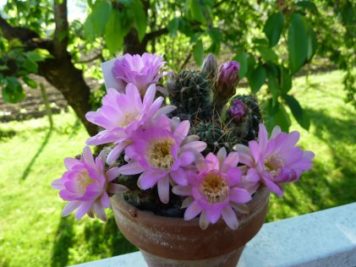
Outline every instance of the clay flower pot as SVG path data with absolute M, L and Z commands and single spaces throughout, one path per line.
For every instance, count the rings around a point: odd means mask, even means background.
M 209 226 L 206 230 L 202 230 L 199 226 L 198 219 L 186 221 L 182 218 L 174 218 L 159 216 L 147 211 L 140 210 L 127 203 L 121 195 L 115 195 L 111 198 L 111 202 L 117 224 L 120 230 L 129 241 L 141 250 L 147 263 L 151 267 L 161 267 L 165 266 L 174 267 L 231 267 L 236 266 L 245 245 L 249 240 L 253 238 L 260 229 L 264 222 L 268 207 L 269 193 L 266 188 L 260 188 L 256 193 L 251 201 L 247 205 L 247 212 L 243 214 L 238 214 L 240 224 L 238 230 L 232 230 L 226 226 L 223 220 L 218 221 L 218 223 Z

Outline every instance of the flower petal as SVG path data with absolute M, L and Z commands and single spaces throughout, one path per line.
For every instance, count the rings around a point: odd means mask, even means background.
M 186 220 L 190 220 L 194 218 L 200 213 L 201 213 L 202 209 L 199 204 L 195 201 L 193 201 L 188 207 L 185 212 L 184 215 L 184 219 Z
M 163 172 L 160 172 L 162 173 L 152 171 L 144 171 L 140 176 L 137 182 L 138 187 L 143 190 L 146 190 L 153 187 L 158 181 L 160 179 L 165 175 L 167 174 Z
M 67 203 L 62 212 L 62 216 L 64 217 L 67 216 L 80 205 L 80 202 L 78 201 L 71 201 Z
M 170 172 L 170 176 L 172 177 L 173 181 L 179 185 L 183 186 L 187 185 L 188 181 L 187 180 L 187 176 L 185 172 L 182 168 L 179 168 L 175 171 Z
M 226 206 L 223 210 L 222 212 L 222 216 L 224 220 L 230 229 L 235 230 L 238 228 L 238 222 L 236 214 L 230 206 Z
M 252 198 L 250 194 L 247 190 L 240 188 L 235 187 L 230 190 L 230 194 L 229 195 L 230 201 L 232 201 L 238 203 L 245 203 L 249 202 Z
M 162 203 L 167 204 L 169 201 L 169 177 L 164 177 L 166 178 L 163 178 L 158 181 L 158 186 L 157 184 L 159 198 Z
M 133 175 L 138 174 L 144 171 L 144 169 L 139 163 L 135 162 L 131 162 L 127 164 L 122 166 L 119 168 L 119 172 L 124 175 Z
M 114 163 L 119 157 L 122 152 L 127 145 L 127 142 L 121 142 L 117 144 L 109 153 L 106 160 L 107 164 L 110 165 Z

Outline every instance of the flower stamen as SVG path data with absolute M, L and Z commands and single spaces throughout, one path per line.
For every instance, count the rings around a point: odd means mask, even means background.
M 174 145 L 174 140 L 171 138 L 165 138 L 167 139 L 162 139 L 154 141 L 150 146 L 149 148 L 148 155 L 149 161 L 154 167 L 162 169 L 170 169 L 173 164 L 174 160 L 174 158 L 171 151 L 172 145 Z
M 213 203 L 212 204 L 220 202 L 226 200 L 229 194 L 229 187 L 225 180 L 218 173 L 214 172 L 209 172 L 204 178 L 204 179 L 201 185 L 201 191 L 204 195 L 209 203 Z
M 280 168 L 281 169 L 283 167 L 284 163 L 282 159 L 278 156 L 276 155 L 272 155 L 268 157 L 267 157 L 264 163 L 265 169 L 273 175 L 277 175 Z

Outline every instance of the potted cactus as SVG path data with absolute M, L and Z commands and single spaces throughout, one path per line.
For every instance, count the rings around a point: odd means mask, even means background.
M 162 69 L 164 62 L 160 56 L 146 53 L 141 56 L 127 54 L 103 64 L 103 69 L 107 92 L 102 101 L 102 107 L 86 116 L 90 122 L 100 127 L 99 133 L 88 140 L 80 158 L 65 158 L 66 172 L 51 185 L 59 191 L 61 198 L 68 202 L 63 211 L 64 217 L 75 210 L 78 220 L 86 214 L 106 221 L 105 209 L 112 207 L 117 224 L 124 236 L 141 250 L 149 266 L 235 266 L 246 243 L 258 232 L 264 221 L 268 205 L 269 191 L 282 196 L 284 184 L 298 180 L 302 173 L 310 169 L 314 154 L 296 147 L 299 136 L 299 132 L 283 133 L 277 125 L 269 136 L 263 123 L 257 99 L 249 95 L 235 95 L 239 76 L 239 63 L 234 61 L 226 62 L 219 67 L 214 55 L 208 55 L 200 70 L 184 70 L 179 73 L 167 72 L 163 75 Z M 89 146 L 100 146 L 100 151 L 94 157 Z

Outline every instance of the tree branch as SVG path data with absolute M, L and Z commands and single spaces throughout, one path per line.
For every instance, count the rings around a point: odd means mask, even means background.
M 24 50 L 32 50 L 38 48 L 46 49 L 47 50 L 51 53 L 53 52 L 53 43 L 51 40 L 41 39 L 37 33 L 27 28 L 21 27 L 15 27 L 9 24 L 5 19 L 0 16 L 0 30 L 5 38 L 9 40 L 17 39 L 21 41 Z
M 29 41 L 33 38 L 39 38 L 38 34 L 35 32 L 29 29 L 22 27 L 14 27 L 9 24 L 5 19 L 0 16 L 0 29 L 4 37 L 9 40 L 18 39 L 23 42 Z
M 55 29 L 53 43 L 54 41 L 54 52 L 57 57 L 60 58 L 67 56 L 68 34 L 68 30 L 67 9 L 67 0 L 54 0 L 54 7 L 53 5 L 54 13 Z
M 151 40 L 156 38 L 164 34 L 167 34 L 168 33 L 168 29 L 166 28 L 161 28 L 163 29 L 159 29 L 146 34 L 142 42 L 145 43 L 146 43 Z

